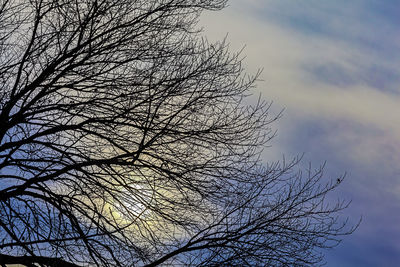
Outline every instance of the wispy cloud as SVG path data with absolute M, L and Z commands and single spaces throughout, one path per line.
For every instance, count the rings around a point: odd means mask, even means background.
M 238 49 L 246 43 L 245 55 L 248 67 L 253 73 L 257 67 L 265 68 L 262 78 L 266 81 L 257 87 L 265 97 L 286 108 L 289 119 L 290 113 L 300 114 L 318 119 L 354 121 L 355 125 L 362 125 L 374 131 L 383 131 L 379 142 L 370 136 L 368 130 L 358 135 L 359 142 L 352 142 L 353 149 L 349 149 L 348 154 L 351 159 L 369 162 L 383 157 L 378 152 L 383 144 L 400 142 L 400 118 L 399 114 L 400 92 L 399 86 L 400 68 L 397 50 L 391 48 L 396 46 L 396 28 L 379 15 L 368 9 L 377 4 L 373 1 L 322 1 L 253 1 L 243 4 L 232 2 L 226 13 L 213 14 L 207 18 L 207 34 L 213 38 L 220 38 L 228 31 L 232 32 L 228 37 L 234 49 Z M 335 142 L 347 142 L 354 131 L 349 129 L 347 133 L 335 135 Z M 374 147 L 373 153 L 367 153 L 360 158 L 360 151 L 365 151 L 369 147 Z M 288 124 L 293 125 L 291 120 Z
M 214 40 L 219 40 L 229 32 L 228 39 L 233 50 L 238 50 L 245 45 L 245 66 L 251 72 L 256 72 L 258 68 L 265 68 L 257 89 L 267 100 L 273 100 L 276 109 L 285 108 L 284 116 L 276 126 L 279 130 L 272 152 L 279 156 L 287 152 L 290 156 L 307 151 L 310 159 L 327 160 L 334 169 L 334 176 L 348 170 L 351 176 L 343 193 L 353 199 L 352 210 L 356 216 L 364 214 L 363 224 L 348 243 L 337 249 L 342 259 L 329 258 L 332 262 L 330 266 L 394 266 L 400 259 L 400 249 L 398 245 L 400 217 L 397 212 L 400 208 L 400 165 L 400 57 L 400 7 L 397 1 L 363 0 L 346 1 L 293 0 L 251 0 L 247 1 L 233 0 L 224 12 L 207 14 L 202 20 L 207 36 Z M 368 260 L 359 255 L 367 253 L 372 258 Z

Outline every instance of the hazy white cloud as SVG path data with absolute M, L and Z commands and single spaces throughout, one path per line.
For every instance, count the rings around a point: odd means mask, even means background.
M 252 74 L 259 68 L 265 68 L 257 89 L 268 100 L 273 100 L 276 109 L 285 108 L 284 117 L 275 124 L 279 134 L 265 155 L 265 160 L 278 159 L 283 155 L 292 156 L 306 151 L 306 161 L 310 159 L 317 164 L 328 159 L 327 172 L 331 175 L 339 175 L 348 170 L 350 178 L 341 189 L 342 196 L 353 199 L 350 212 L 353 219 L 362 214 L 364 219 L 360 228 L 333 253 L 331 266 L 396 266 L 399 261 L 398 228 L 400 217 L 395 211 L 399 209 L 400 173 L 400 56 L 400 24 L 398 3 L 394 1 L 364 0 L 336 0 L 332 1 L 310 0 L 253 0 L 249 1 L 231 0 L 228 8 L 222 12 L 208 13 L 201 22 L 205 27 L 205 33 L 211 40 L 221 40 L 229 31 L 228 40 L 231 44 L 231 50 L 240 50 L 244 45 L 245 67 Z M 365 253 L 371 257 L 365 258 Z
M 378 160 L 385 154 L 385 160 L 398 161 L 394 154 L 400 154 L 400 146 L 392 151 L 387 151 L 391 144 L 400 144 L 400 94 L 397 85 L 400 65 L 394 54 L 392 59 L 385 60 L 381 50 L 372 45 L 374 36 L 366 30 L 366 23 L 355 20 L 356 15 L 369 18 L 367 11 L 363 10 L 359 0 L 346 5 L 344 9 L 339 9 L 332 4 L 317 5 L 317 8 L 307 1 L 289 2 L 297 7 L 287 5 L 282 15 L 290 16 L 292 12 L 298 12 L 302 16 L 311 16 L 315 23 L 325 23 L 321 25 L 302 25 L 300 30 L 294 25 L 286 25 L 279 20 L 269 19 L 267 15 L 276 16 L 278 11 L 275 1 L 254 0 L 246 3 L 235 1 L 223 12 L 207 14 L 202 21 L 207 36 L 214 40 L 220 39 L 229 31 L 228 39 L 234 51 L 246 46 L 244 53 L 246 66 L 249 71 L 254 73 L 258 68 L 265 68 L 261 78 L 266 81 L 259 83 L 258 89 L 266 99 L 273 100 L 276 106 L 286 108 L 286 117 L 278 127 L 283 131 L 292 131 L 295 135 L 295 127 L 301 127 L 302 119 L 307 120 L 349 121 L 356 125 L 362 125 L 366 131 L 361 132 L 353 129 L 350 123 L 338 133 L 334 132 L 325 138 L 337 149 L 336 153 L 346 155 L 349 159 L 366 164 Z M 379 17 L 370 17 L 372 23 L 382 22 Z M 386 24 L 382 23 L 383 30 L 388 33 L 391 29 Z M 269 13 L 263 16 L 263 10 L 270 4 Z M 369 133 L 379 131 L 380 136 L 374 136 Z M 304 31 L 303 27 L 309 27 L 311 32 Z M 290 114 L 295 114 L 294 119 L 290 119 Z M 291 150 L 283 146 L 282 150 Z M 284 3 L 279 8 L 285 8 Z M 325 35 L 324 30 L 328 31 Z

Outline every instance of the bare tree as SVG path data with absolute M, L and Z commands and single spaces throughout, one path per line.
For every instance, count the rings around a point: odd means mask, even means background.
M 182 265 L 208 266 L 311 265 L 319 263 L 324 259 L 319 249 L 336 245 L 341 236 L 352 231 L 336 214 L 347 205 L 341 202 L 328 206 L 324 199 L 343 179 L 322 182 L 322 169 L 303 174 L 293 171 L 298 161 L 264 164 L 258 157 L 273 134 L 270 124 L 278 118 L 268 115 L 268 103 L 261 101 L 249 107 L 243 103 L 257 76 L 251 77 L 243 72 L 238 54 L 229 53 L 225 42 L 209 43 L 195 26 L 202 10 L 219 10 L 226 4 L 224 0 L 0 0 L 0 265 L 19 264 L 28 266 L 131 266 Z

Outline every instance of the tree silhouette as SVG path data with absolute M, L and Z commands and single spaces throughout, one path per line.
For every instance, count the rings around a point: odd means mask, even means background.
M 29 0 L 0 0 L 0 261 L 1 265 L 20 264 L 28 266 L 120 266 L 192 265 L 205 266 L 310 265 L 320 263 L 324 258 L 319 249 L 336 245 L 341 236 L 352 231 L 337 215 L 347 204 L 342 202 L 327 205 L 324 197 L 341 183 L 342 178 L 322 182 L 322 168 L 303 174 L 294 170 L 299 159 L 286 163 L 262 163 L 259 154 L 273 135 L 270 124 L 278 118 L 268 114 L 269 103 L 261 101 L 249 106 L 244 102 L 257 76 L 251 77 L 243 72 L 238 54 L 228 53 L 226 42 L 209 43 L 195 26 L 202 10 L 219 10 L 226 4 L 224 0 Z

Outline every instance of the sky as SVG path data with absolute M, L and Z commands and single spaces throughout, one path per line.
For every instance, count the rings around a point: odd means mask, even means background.
M 279 132 L 265 153 L 264 160 L 274 160 L 285 155 L 289 157 L 304 154 L 303 163 L 311 162 L 315 167 L 327 161 L 326 176 L 333 178 L 346 173 L 346 178 L 335 197 L 351 200 L 351 206 L 342 214 L 349 217 L 351 222 L 356 222 L 362 217 L 361 224 L 354 234 L 346 237 L 338 247 L 325 251 L 328 267 L 379 266 L 400 266 L 400 1 L 382 0 L 241 0 L 231 0 L 228 7 L 222 11 L 203 14 L 200 25 L 204 27 L 204 33 L 211 40 L 221 40 L 226 35 L 232 52 L 243 48 L 244 66 L 250 74 L 262 68 L 263 72 L 254 92 L 267 101 L 273 101 L 273 111 L 284 109 L 283 117 L 273 126 Z

